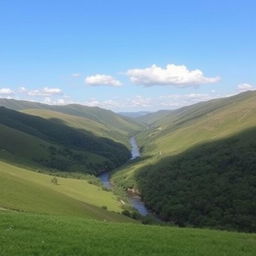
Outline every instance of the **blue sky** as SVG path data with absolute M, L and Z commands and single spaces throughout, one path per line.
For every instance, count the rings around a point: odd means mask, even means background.
M 217 97 L 227 96 L 247 90 L 256 89 L 256 28 L 256 1 L 203 0 L 155 1 L 150 0 L 104 1 L 57 0 L 53 1 L 21 1 L 3 0 L 0 4 L 0 97 L 6 97 L 39 101 L 51 104 L 81 103 L 93 106 L 96 105 L 118 111 L 126 111 L 170 109 Z

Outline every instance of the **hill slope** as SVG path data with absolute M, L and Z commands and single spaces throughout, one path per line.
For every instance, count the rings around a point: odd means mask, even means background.
M 242 200 L 234 191 L 224 192 L 230 186 L 236 190 L 238 188 L 244 191 L 244 198 L 250 199 L 254 206 L 256 197 L 249 197 L 251 186 L 255 187 L 256 183 L 253 170 L 247 173 L 247 162 L 250 158 L 250 165 L 254 166 L 255 157 L 251 157 L 255 151 L 255 135 L 256 119 L 255 115 L 256 109 L 256 92 L 247 92 L 233 97 L 205 102 L 170 112 L 167 116 L 151 124 L 151 129 L 146 130 L 138 136 L 143 152 L 143 159 L 114 175 L 113 180 L 123 186 L 136 187 L 140 189 L 148 205 L 166 219 L 170 219 L 176 223 L 182 225 L 192 224 L 199 226 L 210 226 L 232 228 L 249 231 L 256 231 L 254 226 L 255 220 L 250 213 L 255 207 L 239 203 L 240 210 L 237 210 L 236 201 Z M 216 188 L 210 188 L 210 184 L 215 184 L 220 183 L 219 193 L 224 193 L 224 201 L 231 203 L 223 206 L 220 212 L 213 217 L 211 222 L 208 215 L 209 211 L 204 210 L 191 216 L 187 213 L 183 213 L 183 209 L 197 210 L 193 205 L 191 197 L 194 192 L 197 196 L 193 200 L 200 199 L 200 193 L 206 202 L 212 202 L 212 198 L 216 198 Z M 193 182 L 200 184 L 199 179 L 205 186 L 209 185 L 209 193 L 206 193 L 207 189 L 203 186 L 192 187 Z M 223 223 L 218 222 L 224 215 L 231 216 L 227 222 Z M 252 185 L 247 184 L 247 179 L 251 179 Z M 242 179 L 236 179 L 231 175 L 237 175 Z M 177 218 L 177 214 L 180 210 L 181 218 Z M 210 207 L 216 208 L 213 202 Z M 239 156 L 239 150 L 244 153 Z M 229 142 L 228 138 L 236 142 Z M 236 186 L 231 184 L 235 180 Z M 252 129 L 246 133 L 241 132 Z M 176 188 L 175 193 L 171 188 Z M 217 174 L 221 170 L 222 174 Z M 232 209 L 232 214 L 228 211 Z
M 0 162 L 0 208 L 9 210 L 48 214 L 74 216 L 103 220 L 116 221 L 129 221 L 129 219 L 119 214 L 122 210 L 121 205 L 116 196 L 114 196 L 111 192 L 103 191 L 100 187 L 88 183 L 88 181 L 69 178 L 57 178 L 57 186 L 51 182 L 53 176 L 38 173 L 14 166 L 1 161 Z M 107 207 L 108 211 L 101 207 Z
M 212 256 L 254 256 L 256 251 L 256 236 L 253 234 L 248 234 L 192 229 L 183 229 L 131 224 L 116 224 L 86 220 L 72 217 L 59 217 L 25 214 L 0 213 L 0 245 L 2 255 L 18 255 L 22 256 L 39 255 L 86 255 L 95 256 L 101 255 L 110 256 L 114 255 L 119 256 L 142 255 L 166 256 L 173 255 L 181 256 L 185 255 L 192 256 L 199 256 L 203 255 Z
M 38 103 L 34 102 L 22 101 L 10 99 L 0 99 L 0 105 L 13 110 L 25 112 L 26 113 L 40 116 L 44 118 L 52 118 L 57 120 L 55 121 L 61 121 L 70 126 L 88 131 L 100 136 L 110 138 L 120 142 L 124 144 L 128 145 L 128 139 L 130 135 L 135 133 L 142 129 L 142 125 L 131 119 L 130 118 L 121 116 L 109 110 L 102 109 L 97 107 L 90 107 L 76 104 L 64 105 L 57 105 L 57 106 Z
M 197 146 L 190 149 L 175 156 L 171 156 L 161 160 L 152 166 L 148 166 L 141 169 L 138 173 L 136 178 L 139 182 L 139 186 L 145 200 L 158 215 L 165 220 L 170 221 L 181 226 L 191 225 L 199 227 L 213 227 L 250 232 L 256 232 L 256 153 L 256 128 L 254 128 L 231 137 Z
M 85 172 L 97 174 L 105 170 L 112 169 L 126 162 L 130 155 L 129 150 L 123 145 L 106 138 L 98 137 L 91 133 L 83 131 L 67 126 L 63 123 L 45 119 L 35 116 L 25 114 L 2 107 L 0 107 L 0 131 L 1 135 L 0 146 L 0 157 L 9 160 L 25 162 L 26 164 L 31 163 L 49 168 L 57 169 L 62 171 Z

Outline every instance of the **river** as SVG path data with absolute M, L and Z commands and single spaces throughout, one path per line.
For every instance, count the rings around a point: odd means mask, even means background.
M 149 214 L 150 212 L 146 207 L 144 203 L 139 196 L 133 193 L 129 192 L 127 192 L 127 194 L 129 202 L 133 208 L 135 208 L 141 215 L 145 216 Z M 131 146 L 131 160 L 133 160 L 139 157 L 140 157 L 140 152 L 136 140 L 135 136 L 131 137 L 129 141 Z M 108 189 L 112 189 L 112 185 L 110 181 L 110 174 L 109 172 L 105 172 L 98 176 L 98 177 L 101 181 L 104 187 Z

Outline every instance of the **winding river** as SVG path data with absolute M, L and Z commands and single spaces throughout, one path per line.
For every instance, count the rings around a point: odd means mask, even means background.
M 141 215 L 145 216 L 149 214 L 150 213 L 141 199 L 140 196 L 130 192 L 127 192 L 128 198 L 129 201 L 133 208 L 135 208 Z M 135 136 L 131 137 L 129 141 L 131 146 L 131 160 L 133 160 L 139 157 L 140 157 L 140 153 L 136 140 Z M 98 176 L 98 177 L 101 181 L 104 187 L 108 189 L 112 189 L 112 185 L 110 181 L 110 174 L 109 172 L 105 172 Z

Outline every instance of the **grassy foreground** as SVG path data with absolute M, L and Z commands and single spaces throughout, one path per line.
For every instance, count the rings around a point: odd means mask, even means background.
M 56 214 L 89 218 L 114 221 L 130 221 L 129 219 L 118 213 L 122 211 L 121 205 L 117 198 L 112 192 L 108 192 L 95 185 L 87 183 L 89 181 L 69 178 L 62 178 L 58 177 L 58 185 L 54 185 L 51 181 L 53 176 L 38 173 L 8 164 L 0 161 L 0 207 L 17 211 L 21 211 L 37 213 Z M 101 207 L 107 207 L 108 211 Z
M 0 256 L 6 256 L 19 255 L 19 256 L 42 255 L 66 256 L 79 255 L 102 255 L 106 256 L 111 255 L 119 256 L 142 255 L 155 255 L 168 256 L 172 255 L 181 256 L 211 256 L 215 255 L 222 256 L 253 256 L 256 252 L 256 234 L 235 233 L 194 229 L 185 229 L 151 226 L 146 226 L 135 224 L 122 224 L 102 222 L 71 217 L 62 217 L 26 214 L 22 213 L 7 213 L 0 210 Z

